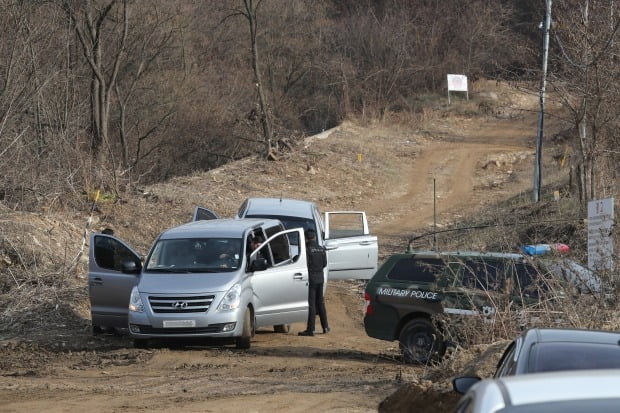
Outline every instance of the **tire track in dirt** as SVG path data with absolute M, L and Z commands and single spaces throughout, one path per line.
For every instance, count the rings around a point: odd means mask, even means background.
M 437 142 L 426 146 L 408 168 L 403 181 L 405 192 L 393 197 L 388 196 L 369 207 L 369 211 L 378 214 L 387 214 L 391 217 L 372 229 L 379 235 L 405 235 L 417 230 L 428 230 L 433 223 L 434 209 L 438 218 L 462 211 L 475 209 L 480 206 L 476 194 L 475 186 L 480 163 L 488 156 L 494 154 L 505 154 L 522 152 L 525 147 L 512 145 L 492 145 L 477 143 L 465 143 Z M 433 202 L 433 180 L 435 180 L 435 206 Z

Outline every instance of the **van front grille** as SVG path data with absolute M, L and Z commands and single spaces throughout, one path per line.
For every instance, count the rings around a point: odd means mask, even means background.
M 149 296 L 149 303 L 151 308 L 154 313 L 189 313 L 206 312 L 209 308 L 215 296 L 213 295 L 206 295 L 202 296 L 181 296 L 173 297 Z

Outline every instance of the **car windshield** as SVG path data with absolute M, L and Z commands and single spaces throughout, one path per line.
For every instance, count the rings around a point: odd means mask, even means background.
M 620 368 L 620 346 L 616 344 L 581 343 L 559 342 L 553 343 L 539 343 L 530 350 L 534 353 L 530 355 L 531 364 L 529 368 L 529 372 L 545 372 L 571 370 L 594 369 Z
M 161 239 L 155 245 L 145 265 L 145 272 L 176 273 L 209 273 L 235 271 L 241 263 L 241 239 L 233 238 L 188 238 L 186 239 Z

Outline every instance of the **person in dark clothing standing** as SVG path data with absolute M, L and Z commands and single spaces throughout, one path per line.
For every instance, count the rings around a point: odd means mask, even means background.
M 309 308 L 307 326 L 306 330 L 298 333 L 301 336 L 313 336 L 314 332 L 316 315 L 318 313 L 323 331 L 323 333 L 327 333 L 331 330 L 328 325 L 323 293 L 324 281 L 323 269 L 327 266 L 327 258 L 325 249 L 317 244 L 316 239 L 316 233 L 313 229 L 309 229 L 305 232 L 306 238 L 306 253 L 309 279 L 308 298 Z

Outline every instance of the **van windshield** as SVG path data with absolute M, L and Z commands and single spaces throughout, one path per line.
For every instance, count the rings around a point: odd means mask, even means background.
M 241 264 L 242 253 L 241 248 L 241 239 L 235 238 L 186 238 L 184 239 L 163 239 L 158 241 L 154 247 L 145 265 L 145 271 L 155 273 L 179 273 L 224 272 L 235 271 Z

